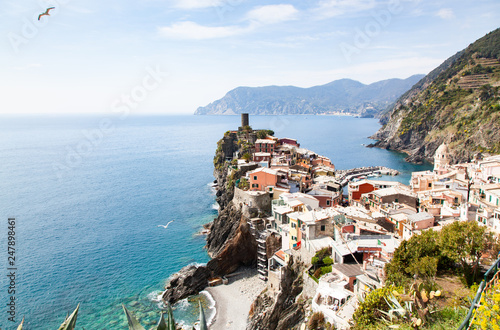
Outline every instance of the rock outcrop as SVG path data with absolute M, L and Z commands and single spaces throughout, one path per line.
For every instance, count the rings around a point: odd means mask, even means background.
M 171 278 L 163 295 L 163 300 L 173 303 L 179 300 L 198 293 L 206 287 L 210 278 L 219 277 L 234 272 L 241 266 L 255 266 L 257 258 L 257 242 L 251 232 L 247 217 L 243 216 L 242 205 L 233 202 L 235 182 L 244 174 L 246 170 L 239 170 L 226 161 L 226 158 L 236 152 L 241 152 L 243 147 L 249 147 L 244 144 L 238 144 L 239 137 L 234 133 L 227 132 L 219 142 L 214 161 L 214 173 L 218 189 L 216 195 L 216 199 L 219 205 L 219 214 L 210 226 L 206 247 L 208 253 L 212 258 L 205 266 L 190 265 L 185 267 Z M 247 132 L 248 136 L 252 136 L 253 132 Z
M 164 301 L 172 303 L 198 293 L 204 289 L 207 285 L 207 282 L 211 275 L 210 271 L 204 266 L 189 265 L 183 268 L 177 273 L 172 276 L 162 297 Z
M 285 269 L 280 284 L 282 290 L 274 296 L 265 291 L 259 295 L 252 305 L 250 312 L 247 330 L 266 330 L 271 329 L 282 330 L 295 328 L 305 318 L 304 302 L 299 297 L 303 287 L 303 274 L 304 268 L 301 263 L 296 261 L 291 257 L 289 262 Z

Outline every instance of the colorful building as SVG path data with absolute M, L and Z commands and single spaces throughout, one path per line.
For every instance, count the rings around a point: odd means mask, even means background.
M 267 139 L 257 139 L 255 143 L 255 152 L 258 153 L 264 152 L 267 153 L 273 153 L 275 149 L 276 143 L 275 141 Z

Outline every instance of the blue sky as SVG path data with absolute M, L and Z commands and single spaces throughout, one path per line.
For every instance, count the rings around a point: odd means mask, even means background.
M 385 1 L 361 0 L 252 1 L 248 0 L 134 0 L 83 1 L 75 0 L 0 1 L 2 9 L 0 13 L 1 56 L 0 60 L 1 102 L 0 113 L 28 114 L 51 113 L 88 113 L 111 114 L 125 103 L 132 114 L 189 114 L 224 95 L 237 86 L 293 85 L 303 87 L 325 84 L 336 79 L 349 78 L 368 83 L 390 78 L 403 78 L 420 73 L 426 74 L 447 58 L 499 26 L 500 1 L 496 0 L 452 1 L 389 0 Z M 38 21 L 38 15 L 51 5 L 56 8 Z

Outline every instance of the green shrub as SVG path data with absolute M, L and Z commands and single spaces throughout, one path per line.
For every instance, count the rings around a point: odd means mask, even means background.
M 333 263 L 333 259 L 329 256 L 327 256 L 323 258 L 323 263 L 326 265 L 332 265 Z
M 331 265 L 329 266 L 325 266 L 320 268 L 321 272 L 321 275 L 323 275 L 331 272 L 332 271 L 332 267 Z
M 360 303 L 353 316 L 353 320 L 355 323 L 354 329 L 364 329 L 368 326 L 375 323 L 380 319 L 382 315 L 381 311 L 388 311 L 389 307 L 385 299 L 397 288 L 391 285 L 374 290 L 369 293 L 366 297 L 363 302 Z

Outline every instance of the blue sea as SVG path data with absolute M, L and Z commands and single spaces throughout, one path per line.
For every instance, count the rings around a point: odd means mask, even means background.
M 205 263 L 209 259 L 204 249 L 205 237 L 197 234 L 203 225 L 216 217 L 215 196 L 209 185 L 213 180 L 213 157 L 217 142 L 225 131 L 240 127 L 240 116 L 184 116 L 113 117 L 109 116 L 0 116 L 0 243 L 2 247 L 0 279 L 0 329 L 14 329 L 24 316 L 26 329 L 57 329 L 64 319 L 80 303 L 77 329 L 126 329 L 126 322 L 121 305 L 125 304 L 147 327 L 158 320 L 160 313 L 157 298 L 170 276 L 182 267 L 192 263 Z M 377 120 L 337 116 L 250 116 L 250 125 L 255 129 L 265 128 L 274 130 L 277 137 L 297 138 L 302 146 L 332 159 L 338 169 L 375 165 L 381 165 L 400 170 L 401 175 L 393 178 L 407 184 L 412 171 L 430 169 L 431 164 L 417 165 L 404 162 L 404 154 L 363 147 L 373 141 L 366 138 L 380 127 Z M 15 217 L 15 270 L 16 323 L 8 321 L 8 266 L 7 242 L 9 217 Z M 175 306 L 175 319 L 191 326 L 198 316 L 191 301 L 186 300 Z M 167 229 L 158 227 L 172 221 Z M 202 295 L 203 304 L 210 304 Z

